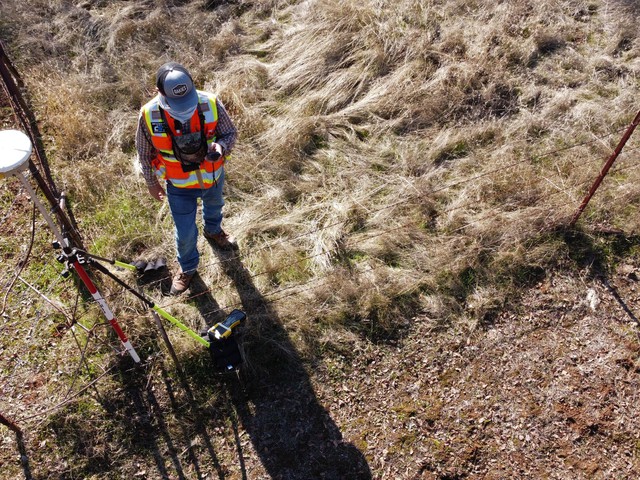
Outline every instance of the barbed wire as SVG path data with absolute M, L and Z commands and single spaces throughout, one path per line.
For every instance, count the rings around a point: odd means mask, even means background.
M 282 299 L 285 299 L 316 287 L 315 286 L 301 290 L 297 290 L 292 293 L 278 297 L 273 296 L 284 291 L 297 288 L 326 279 L 334 274 L 334 271 L 329 271 L 324 275 L 315 277 L 301 284 L 297 284 L 293 286 L 283 288 L 274 292 L 271 292 L 265 300 L 269 302 L 274 303 Z M 400 225 L 395 228 L 381 232 L 374 236 L 382 235 L 387 233 L 411 226 L 413 226 L 413 222 L 410 224 Z M 640 161 L 631 165 L 618 169 L 613 173 L 637 167 L 640 167 Z M 241 302 L 225 307 L 223 307 L 212 312 L 208 312 L 204 314 L 205 316 L 209 313 L 214 313 L 222 310 L 225 308 L 232 308 L 241 305 Z M 385 263 L 377 266 L 369 266 L 369 269 L 364 271 L 373 271 L 383 267 L 388 267 Z M 486 218 L 481 218 L 468 223 L 464 226 L 459 228 L 466 228 L 472 224 L 488 219 Z M 504 212 L 492 209 L 494 215 L 487 218 L 492 218 Z M 551 196 L 566 192 L 558 191 L 547 195 Z M 587 184 L 592 180 L 587 180 L 579 184 Z
M 80 370 L 85 366 L 90 372 L 87 356 L 91 337 L 100 338 L 94 333 L 98 329 L 109 325 L 105 322 L 95 324 L 89 329 L 76 320 L 77 311 L 81 292 L 76 288 L 76 299 L 72 313 L 52 302 L 47 296 L 58 286 L 61 276 L 57 282 L 49 282 L 47 293 L 43 294 L 20 277 L 20 273 L 26 266 L 34 239 L 35 219 L 32 223 L 32 235 L 28 251 L 4 297 L 1 314 L 5 311 L 7 299 L 14 285 L 18 279 L 41 296 L 51 305 L 60 312 L 70 325 L 80 354 L 80 358 L 72 375 L 73 380 L 62 400 L 52 407 L 20 419 L 19 422 L 25 422 L 54 412 L 73 402 L 83 393 L 116 368 L 117 364 L 113 364 L 92 380 L 77 391 L 73 392 Z M 616 133 L 612 132 L 595 139 L 551 150 L 539 155 L 529 156 L 519 160 L 456 182 L 447 184 L 368 211 L 369 215 L 391 210 L 396 207 L 408 204 L 429 196 L 475 182 L 485 177 L 514 168 L 526 162 L 561 153 L 561 152 L 595 143 Z M 268 293 L 264 298 L 266 302 L 275 303 L 316 288 L 318 282 L 326 280 L 336 273 L 328 268 L 322 275 L 316 275 L 305 281 L 279 288 Z M 251 250 L 252 255 L 284 244 L 293 242 L 348 223 L 351 219 L 341 219 L 285 239 L 279 239 Z M 366 241 L 404 229 L 415 228 L 415 220 L 410 220 L 394 227 L 379 230 L 351 239 L 340 245 L 340 249 L 354 248 Z M 481 212 L 481 217 L 469 222 L 453 232 L 504 213 L 504 204 Z M 280 267 L 285 269 L 321 256 L 336 255 L 336 249 L 330 247 L 314 254 L 308 255 Z M 447 215 L 457 210 L 472 207 L 477 201 L 471 201 L 449 207 L 435 213 L 439 216 Z M 204 264 L 204 268 L 244 259 L 249 254 L 240 254 L 232 257 Z M 81 347 L 73 325 L 79 325 L 87 335 L 87 342 Z M 56 188 L 51 179 L 47 163 L 41 163 L 40 168 L 44 170 L 49 188 L 55 193 Z M 271 273 L 270 268 L 246 276 L 250 280 Z M 4 224 L 18 200 L 17 195 L 8 211 L 0 221 L 0 225 Z M 116 299 L 127 293 L 125 288 L 104 298 Z M 566 193 L 570 190 L 558 188 L 555 192 L 547 194 L 547 198 Z M 364 225 L 349 233 L 354 236 L 365 231 L 370 225 Z M 387 266 L 383 263 L 377 266 L 371 266 L 363 273 Z M 637 163 L 611 172 L 617 173 L 637 166 Z M 241 302 L 216 309 L 217 312 L 243 303 Z M 153 282 L 160 283 L 171 277 L 167 276 Z M 590 181 L 588 180 L 571 186 L 574 188 Z M 363 199 L 378 194 L 375 190 Z M 79 236 L 79 232 L 74 226 L 71 230 Z M 312 212 L 323 207 L 319 206 L 308 210 Z M 118 356 L 122 356 L 123 352 L 119 352 L 114 348 Z M 45 276 L 44 270 L 37 283 Z M 192 295 L 186 301 L 196 298 Z M 26 112 L 21 112 L 21 120 Z M 208 294 L 210 290 L 198 295 Z M 112 349 L 111 344 L 104 342 Z M 40 320 L 36 317 L 34 323 Z M 95 302 L 91 300 L 83 303 Z
M 325 274 L 315 276 L 304 282 L 283 287 L 267 294 L 260 300 L 272 304 L 317 288 L 317 284 L 332 276 L 335 272 L 329 269 Z M 357 242 L 350 242 L 343 248 L 353 248 L 365 241 L 405 228 L 414 227 L 414 221 L 409 221 L 389 229 L 373 232 L 363 238 L 359 238 Z M 475 223 L 487 220 L 503 213 L 502 206 L 498 206 L 482 217 L 471 222 L 467 222 L 464 226 L 457 228 L 454 232 L 467 227 Z M 238 301 L 200 314 L 204 317 L 243 305 L 243 301 Z M 286 264 L 283 269 L 317 256 L 331 254 L 334 250 L 328 249 L 311 256 L 306 257 L 295 262 Z M 443 211 L 438 214 L 443 215 L 474 204 L 476 202 L 469 202 L 468 204 L 456 206 Z M 180 301 L 187 301 L 210 292 L 210 289 Z M 616 169 L 613 173 L 636 167 L 638 163 Z M 562 189 L 547 195 L 547 198 L 566 192 Z M 382 264 L 377 267 L 369 266 L 368 271 L 373 271 L 388 265 Z M 248 276 L 251 279 L 268 272 L 259 272 Z M 59 406 L 60 408 L 68 403 L 66 398 Z M 590 182 L 586 180 L 573 186 L 577 186 Z M 66 395 L 67 398 L 73 388 L 73 384 Z M 76 370 L 82 367 L 80 363 Z M 165 305 L 165 308 L 173 304 Z M 49 412 L 40 412 L 44 414 Z
M 112 372 L 117 366 L 117 364 L 113 364 L 108 369 L 86 384 L 74 394 L 69 396 L 62 401 L 51 407 L 33 414 L 17 419 L 17 423 L 25 423 L 30 420 L 58 411 L 65 406 L 73 402 L 83 393 L 94 385 L 100 380 Z
M 50 413 L 64 407 L 75 400 L 76 398 L 110 372 L 116 366 L 113 365 L 79 390 L 72 394 L 76 376 L 83 365 L 90 371 L 89 366 L 85 357 L 91 335 L 96 327 L 101 325 L 97 324 L 87 331 L 87 342 L 82 349 L 73 331 L 81 355 L 73 375 L 74 379 L 62 401 L 47 410 L 19 419 L 18 422 L 24 422 Z M 272 304 L 316 288 L 318 283 L 334 275 L 334 270 L 329 270 L 322 275 L 317 275 L 304 282 L 286 286 L 268 293 L 261 300 Z M 341 248 L 353 248 L 370 239 L 388 234 L 394 231 L 415 226 L 416 221 L 412 220 L 393 228 L 380 230 L 358 238 L 356 242 L 348 242 Z M 428 192 L 431 194 L 485 177 L 489 175 L 521 164 L 528 159 L 515 162 L 490 172 L 486 172 L 461 182 L 456 182 Z M 284 269 L 319 256 L 335 254 L 334 249 L 327 249 L 312 255 L 308 255 L 294 262 L 284 264 Z M 465 224 L 454 232 L 473 224 L 504 213 L 503 204 L 488 211 L 491 215 L 486 215 L 481 218 Z M 299 235 L 293 239 L 301 238 L 344 223 L 347 220 L 341 220 Z M 438 212 L 438 216 L 445 215 L 459 209 L 471 206 L 477 202 L 471 201 L 465 204 L 452 207 Z M 416 199 L 415 197 L 410 200 L 406 199 L 383 206 L 370 212 L 374 213 L 383 211 Z M 201 314 L 205 316 L 238 306 L 243 305 L 241 301 L 210 311 Z M 593 140 L 554 150 L 557 152 L 599 141 Z M 243 254 L 213 263 L 218 264 L 241 259 Z M 611 173 L 615 173 L 638 166 L 638 162 L 634 164 L 619 168 Z M 270 269 L 249 275 L 249 279 L 270 273 Z M 547 198 L 569 191 L 567 189 L 557 189 L 556 191 L 547 195 Z M 208 290 L 180 301 L 187 301 L 210 292 L 209 288 Z M 373 271 L 379 268 L 388 267 L 385 263 L 377 266 L 369 266 L 368 271 Z M 261 249 L 271 248 L 285 241 L 279 241 L 263 247 Z M 366 225 L 350 233 L 355 234 L 367 228 Z M 589 182 L 589 180 L 572 185 L 573 188 Z M 114 348 L 118 356 L 122 356 L 124 352 L 119 352 Z M 123 290 L 118 295 L 124 294 L 127 290 Z M 62 309 L 63 316 L 68 317 Z M 626 149 L 627 152 L 635 149 Z M 80 297 L 78 292 L 76 300 Z M 552 151 L 545 154 L 550 155 Z M 165 306 L 167 307 L 177 302 Z M 542 155 L 536 157 L 541 158 Z
M 3 297 L 2 307 L 0 310 L 0 317 L 4 314 L 7 304 L 7 299 L 20 274 L 27 264 L 31 253 L 35 237 L 36 210 L 36 206 L 37 205 L 33 204 L 32 209 L 31 232 L 29 243 L 24 257 L 21 261 L 17 270 Z
M 415 227 L 415 221 L 411 220 L 407 222 L 390 229 L 380 230 L 364 237 L 358 239 L 357 243 L 351 244 L 347 243 L 345 247 L 356 247 L 364 241 L 370 240 L 402 229 Z M 481 218 L 468 222 L 464 225 L 455 229 L 450 233 L 456 233 L 474 224 L 496 217 L 504 212 L 501 205 L 484 212 Z M 283 265 L 280 269 L 285 270 L 298 264 L 319 256 L 331 254 L 334 251 L 329 249 L 312 255 L 305 256 L 293 262 Z M 462 205 L 458 205 L 437 213 L 439 217 L 457 210 L 477 204 L 475 200 Z M 640 162 L 612 170 L 612 174 L 640 166 Z M 547 194 L 545 198 L 551 198 L 557 195 L 568 193 L 566 189 L 561 190 L 559 189 L 554 192 Z M 227 308 L 239 305 L 237 303 L 226 307 L 222 307 L 212 311 L 204 313 L 203 316 L 220 312 Z M 212 292 L 209 289 L 203 292 L 190 296 L 185 300 L 191 300 L 197 297 Z M 572 186 L 575 187 L 591 183 L 592 179 L 587 179 Z M 270 272 L 266 271 L 250 275 L 251 279 Z M 330 271 L 328 274 L 320 277 L 315 277 L 307 282 L 301 284 L 302 286 L 319 278 L 331 275 Z M 165 308 L 181 302 L 176 302 L 164 305 Z M 269 295 L 279 293 L 281 290 L 269 293 Z M 295 285 L 284 289 L 295 288 Z M 628 151 L 636 150 L 639 148 L 635 148 Z
M 520 160 L 461 181 L 452 183 L 428 192 L 432 194 L 467 183 L 470 183 L 487 176 L 522 164 L 534 158 L 538 159 L 574 148 L 589 145 L 611 136 L 617 132 L 611 132 L 587 141 L 580 142 L 544 152 L 540 154 L 526 157 Z M 330 224 L 302 233 L 290 239 L 274 241 L 258 249 L 260 251 L 297 239 L 305 237 L 338 225 L 344 224 L 347 220 L 340 220 Z M 408 199 L 403 199 L 370 211 L 371 215 L 415 200 L 428 194 L 427 193 Z M 332 249 L 322 251 L 312 255 L 306 255 L 291 263 L 287 264 L 283 268 L 287 268 L 314 258 L 331 254 Z M 203 265 L 201 269 L 245 258 L 246 254 L 240 254 Z M 169 304 L 164 305 L 164 309 L 175 304 L 191 300 L 211 292 L 210 288 L 206 290 Z M 438 217 L 477 203 L 475 200 L 438 212 Z M 453 231 L 454 233 L 463 229 L 470 225 L 494 216 L 491 210 L 488 214 Z M 126 289 L 123 288 L 117 292 L 103 296 L 112 300 L 126 294 Z M 363 240 L 387 234 L 398 229 L 397 228 L 379 231 L 370 237 L 365 237 Z M 251 279 L 271 273 L 270 268 L 250 275 Z M 147 284 L 149 286 L 162 282 L 172 277 L 168 275 Z M 357 233 L 367 228 L 366 224 L 351 233 Z M 414 225 L 413 220 L 404 227 Z M 552 196 L 562 192 L 556 192 L 548 195 Z M 494 210 L 499 213 L 499 206 Z M 588 162 L 593 162 L 600 159 L 595 159 Z M 255 254 L 255 249 L 250 253 Z M 627 152 L 634 149 L 626 149 Z
M 106 322 L 94 324 L 91 328 L 84 327 L 81 322 L 75 322 L 70 329 L 79 354 L 76 365 L 67 372 L 61 374 L 72 380 L 64 392 L 57 390 L 59 400 L 55 405 L 35 413 L 22 416 L 16 415 L 16 422 L 23 425 L 34 419 L 56 412 L 75 401 L 84 392 L 96 384 L 102 378 L 110 373 L 121 364 L 121 360 L 128 355 L 124 348 L 117 349 L 114 345 L 97 334 L 96 330 L 102 327 L 111 327 Z M 16 371 L 25 365 L 31 365 L 14 355 L 12 359 L 15 363 L 11 372 L 6 378 L 15 378 Z M 92 345 L 94 341 L 107 348 L 106 353 L 103 349 L 99 354 L 100 363 L 91 362 L 90 356 L 95 354 Z M 89 378 L 96 377 L 87 383 L 78 386 L 80 376 L 83 366 Z M 79 325 L 86 335 L 86 340 L 82 346 L 75 329 Z M 102 372 L 95 377 L 97 369 Z M 7 369 L 7 365 L 3 369 Z
M 625 127 L 596 137 L 592 139 L 560 147 L 537 154 L 526 156 L 519 160 L 460 181 L 454 182 L 432 190 L 405 198 L 367 211 L 370 216 L 420 199 L 465 184 L 472 183 L 480 179 L 515 167 L 536 159 L 543 158 L 576 148 L 594 144 L 624 130 L 627 126 Z M 279 239 L 256 248 L 252 248 L 251 255 L 271 249 L 276 246 L 295 241 L 346 223 L 350 219 L 342 219 L 299 234 L 287 239 Z M 245 258 L 248 254 L 240 254 L 202 264 L 199 268 L 206 269 Z M 145 284 L 151 288 L 172 278 L 171 273 Z M 105 299 L 114 298 L 126 292 L 120 292 L 116 294 L 105 295 Z M 369 198 L 371 194 L 357 201 L 359 203 Z M 586 161 L 589 163 L 602 160 L 600 158 Z M 313 211 L 322 207 L 316 207 L 309 210 Z M 374 189 L 373 195 L 378 192 Z
M 528 156 L 522 159 L 504 166 L 477 175 L 459 182 L 455 182 L 419 195 L 397 201 L 369 211 L 370 215 L 381 212 L 435 193 L 467 183 L 471 183 L 488 176 L 525 163 L 531 160 L 533 156 Z M 306 236 L 310 236 L 321 231 L 343 224 L 349 221 L 343 219 L 300 234 L 292 238 L 274 241 L 251 251 L 252 255 L 274 247 Z M 537 160 L 561 152 L 595 143 L 613 135 L 618 131 L 595 137 L 588 141 L 584 141 L 550 150 L 534 155 Z M 204 269 L 243 259 L 248 254 L 237 254 L 201 265 L 200 269 Z M 318 253 L 304 256 L 292 263 L 284 265 L 283 269 L 320 256 L 326 255 L 331 252 L 323 251 Z M 211 289 L 201 292 L 165 305 L 164 308 L 184 301 L 188 301 L 209 293 Z M 467 203 L 437 213 L 440 217 L 451 212 L 478 203 L 473 200 Z M 152 287 L 171 278 L 170 273 L 146 284 L 147 287 Z M 105 299 L 113 299 L 127 293 L 124 289 L 116 293 L 106 295 Z M 251 274 L 251 278 L 269 274 L 271 270 L 267 269 L 260 272 Z M 368 228 L 367 224 L 351 232 L 352 235 Z M 586 163 L 593 163 L 602 159 L 591 159 Z M 382 231 L 378 236 L 389 232 Z
M 22 193 L 23 193 L 21 188 L 20 191 L 15 194 L 12 202 L 7 209 L 4 215 L 0 220 L 0 226 L 4 225 L 4 224 L 7 220 L 12 212 L 13 209 L 17 202 L 21 199 Z

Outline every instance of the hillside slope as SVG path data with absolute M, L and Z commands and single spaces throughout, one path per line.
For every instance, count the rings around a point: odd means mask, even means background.
M 142 286 L 164 307 L 197 331 L 238 306 L 249 314 L 243 333 L 247 362 L 239 379 L 213 376 L 206 354 L 178 330 L 166 327 L 186 375 L 180 376 L 142 305 L 102 277 L 99 284 L 146 363 L 137 370 L 112 349 L 116 345 L 96 306 L 60 277 L 43 220 L 37 219 L 29 262 L 30 205 L 16 181 L 1 183 L 3 288 L 1 413 L 15 419 L 27 434 L 29 468 L 35 478 L 632 478 L 640 474 L 635 398 L 638 352 L 636 303 L 639 221 L 638 134 L 633 136 L 574 231 L 568 221 L 637 110 L 640 47 L 637 4 L 623 1 L 499 2 L 495 6 L 473 1 L 211 1 L 37 0 L 27 3 L 7 0 L 0 5 L 0 35 L 21 75 L 41 128 L 56 183 L 68 195 L 86 245 L 95 254 L 118 259 L 169 257 L 169 271 Z M 202 264 L 195 286 L 181 298 L 165 298 L 167 274 L 174 273 L 172 222 L 166 206 L 152 201 L 137 170 L 133 140 L 139 107 L 153 95 L 154 70 L 165 61 L 178 60 L 191 69 L 199 87 L 217 93 L 239 128 L 241 138 L 227 167 L 225 228 L 239 238 L 239 256 L 220 255 L 201 239 Z M 21 478 L 13 436 L 3 432 L 0 465 L 10 478 Z M 0 104 L 3 127 L 15 126 L 5 97 Z M 134 275 L 116 272 L 133 284 Z

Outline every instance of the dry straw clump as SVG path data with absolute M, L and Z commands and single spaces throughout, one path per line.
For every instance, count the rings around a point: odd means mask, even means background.
M 351 196 L 368 206 L 367 220 L 353 233 L 345 232 L 342 243 L 357 242 L 356 262 L 370 255 L 397 269 L 410 257 L 424 288 L 435 288 L 465 303 L 467 295 L 490 291 L 500 299 L 509 282 L 500 281 L 497 289 L 490 286 L 500 278 L 509 278 L 519 266 L 513 265 L 505 272 L 492 272 L 493 259 L 509 251 L 522 251 L 518 261 L 524 272 L 550 259 L 530 257 L 538 250 L 530 248 L 565 224 L 602 160 L 601 142 L 548 155 L 552 151 L 614 131 L 618 125 L 610 111 L 621 112 L 634 83 L 630 67 L 637 53 L 627 53 L 627 67 L 612 71 L 609 60 L 592 58 L 591 53 L 610 41 L 603 30 L 595 34 L 584 27 L 588 22 L 606 28 L 596 6 L 543 6 L 527 2 L 489 7 L 464 3 L 462 16 L 454 2 L 438 6 L 403 2 L 385 6 L 347 2 L 311 2 L 295 10 L 293 26 L 264 43 L 270 80 L 281 103 L 268 109 L 276 114 L 279 122 L 259 135 L 258 141 L 277 146 L 269 155 L 280 160 L 266 164 L 260 174 L 281 182 L 287 170 L 299 187 L 322 171 L 325 198 Z M 405 233 L 392 230 L 400 225 L 414 233 L 410 242 L 395 241 Z M 423 210 L 422 204 L 435 201 L 423 217 L 409 213 Z M 307 198 L 304 191 L 289 210 L 293 212 Z M 404 211 L 398 215 L 392 206 L 402 201 Z M 458 279 L 471 269 L 475 272 L 472 279 Z M 313 224 L 313 213 L 304 212 L 309 222 Z M 596 157 L 594 164 L 577 160 Z M 322 202 L 312 194 L 321 211 Z M 415 244 L 429 245 L 419 251 Z M 593 78 L 593 70 L 604 73 Z
M 40 122 L 55 178 L 69 195 L 90 249 L 104 256 L 122 258 L 173 256 L 172 224 L 167 208 L 152 202 L 136 169 L 133 139 L 139 107 L 154 94 L 154 71 L 165 61 L 176 60 L 190 68 L 199 87 L 218 94 L 238 126 L 241 138 L 227 167 L 225 228 L 239 238 L 240 256 L 224 262 L 202 241 L 201 291 L 167 307 L 196 329 L 236 305 L 249 310 L 252 347 L 263 343 L 293 357 L 296 350 L 313 362 L 329 350 L 348 360 L 356 357 L 353 345 L 364 338 L 372 344 L 403 340 L 413 317 L 422 313 L 434 330 L 469 336 L 491 326 L 502 312 L 518 305 L 527 289 L 544 281 L 555 268 L 574 268 L 574 260 L 594 263 L 594 250 L 602 267 L 632 247 L 589 245 L 589 238 L 573 239 L 588 251 L 582 257 L 568 248 L 567 223 L 637 108 L 640 47 L 636 6 L 629 2 L 567 1 L 553 2 L 522 0 L 492 4 L 477 1 L 271 0 L 230 2 L 166 0 L 159 2 L 37 0 L 30 2 L 6 0 L 0 6 L 0 33 L 24 78 L 29 97 Z M 586 225 L 601 223 L 632 235 L 638 231 L 639 178 L 634 156 L 638 143 L 634 138 L 582 219 Z M 39 264 L 24 275 L 50 285 L 57 276 Z M 180 353 L 190 358 L 196 349 L 185 338 L 171 334 Z M 11 262 L 22 245 L 9 238 L 3 259 Z M 114 294 L 115 307 L 126 315 L 138 308 Z M 15 302 L 13 311 L 33 315 L 32 306 Z M 85 439 L 94 457 L 104 456 L 93 439 Z M 3 232 L 19 232 L 25 223 L 17 221 Z M 279 320 L 285 329 L 274 333 L 267 326 Z M 146 326 L 135 325 L 133 333 L 141 336 Z M 159 285 L 149 285 L 154 295 L 161 295 Z M 5 205 L 10 195 L 3 191 L 0 201 Z
M 110 191 L 108 181 L 94 186 L 88 177 L 95 168 L 133 183 L 131 161 L 137 108 L 153 93 L 153 72 L 161 62 L 175 58 L 191 68 L 199 85 L 219 93 L 240 129 L 241 139 L 229 169 L 227 223 L 241 238 L 248 266 L 271 279 L 264 285 L 291 285 L 308 280 L 308 276 L 345 275 L 344 282 L 354 281 L 362 295 L 374 288 L 387 305 L 406 302 L 405 290 L 416 296 L 406 304 L 413 308 L 419 293 L 451 295 L 464 305 L 469 295 L 500 295 L 506 285 L 494 285 L 493 259 L 551 236 L 567 219 L 614 137 L 576 149 L 561 148 L 611 132 L 628 121 L 639 49 L 630 18 L 618 26 L 599 5 L 582 2 L 547 4 L 522 1 L 489 6 L 475 2 L 317 2 L 263 2 L 222 6 L 209 2 L 166 2 L 162 7 L 153 3 L 87 2 L 73 6 L 63 2 L 37 2 L 27 11 L 16 3 L 3 26 L 30 54 L 18 58 L 50 142 L 50 151 L 74 195 L 84 204 L 90 197 L 119 204 L 123 193 Z M 135 249 L 157 248 L 150 243 L 168 223 L 156 220 L 150 203 L 141 229 L 150 229 L 148 240 L 134 241 Z M 365 308 L 366 301 L 354 309 L 364 323 L 375 309 L 381 326 L 393 326 L 398 310 Z M 371 262 L 386 273 L 360 285 L 359 265 Z M 626 170 L 623 198 L 634 198 L 638 195 L 628 184 L 634 173 Z M 528 257 L 531 252 L 519 256 L 523 269 L 547 260 Z M 472 281 L 458 278 L 471 268 L 475 273 Z M 628 207 L 619 207 L 627 220 L 631 217 Z M 347 295 L 348 289 L 336 289 L 335 296 Z M 335 304 L 354 305 L 347 297 Z M 179 29 L 183 35 L 162 35 Z

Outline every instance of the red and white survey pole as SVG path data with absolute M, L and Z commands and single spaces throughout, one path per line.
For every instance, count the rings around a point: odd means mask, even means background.
M 15 176 L 21 181 L 35 205 L 43 216 L 61 248 L 69 266 L 73 268 L 98 304 L 104 315 L 118 336 L 127 351 L 136 363 L 140 363 L 140 358 L 120 326 L 108 305 L 90 278 L 74 252 L 44 206 L 38 199 L 32 187 L 23 174 L 24 170 L 28 167 L 28 161 L 32 152 L 32 143 L 28 136 L 21 131 L 13 130 L 0 131 L 0 178 L 7 176 Z

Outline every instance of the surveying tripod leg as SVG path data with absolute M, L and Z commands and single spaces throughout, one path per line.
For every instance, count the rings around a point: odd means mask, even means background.
M 128 352 L 136 363 L 140 363 L 140 358 L 121 328 L 104 299 L 95 286 L 78 260 L 74 260 L 71 264 L 100 307 L 112 327 L 115 331 Z M 35 205 L 40 211 L 64 251 L 69 248 L 68 243 L 54 222 L 49 213 L 38 199 L 35 192 L 27 180 L 21 172 L 17 172 L 16 175 L 24 186 Z

